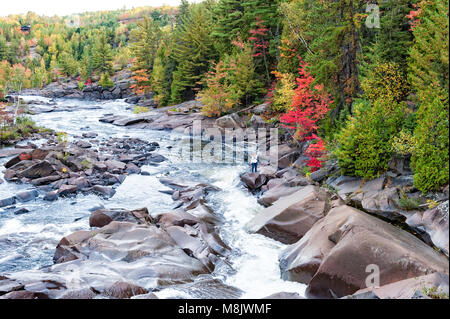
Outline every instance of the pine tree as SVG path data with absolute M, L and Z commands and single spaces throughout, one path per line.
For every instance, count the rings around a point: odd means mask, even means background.
M 190 6 L 189 14 L 184 17 L 182 26 L 175 35 L 175 42 L 172 53 L 172 57 L 177 64 L 176 68 L 173 74 L 173 82 L 171 88 L 171 102 L 176 103 L 195 97 L 195 91 L 201 87 L 200 81 L 208 69 L 210 60 L 214 59 L 215 55 L 213 41 L 211 37 L 212 27 L 212 14 L 201 4 Z
M 417 95 L 420 105 L 417 115 L 417 125 L 414 136 L 417 144 L 412 159 L 412 164 L 414 171 L 414 183 L 417 188 L 424 192 L 435 190 L 449 182 L 449 41 L 448 0 L 437 0 L 433 1 L 420 1 L 419 8 L 413 15 L 417 15 L 418 19 L 413 23 L 414 44 L 410 51 L 409 78 L 412 88 Z
M 215 40 L 215 44 L 217 49 L 221 55 L 230 54 L 233 49 L 232 41 L 240 37 L 247 37 L 249 28 L 245 28 L 244 13 L 244 8 L 240 0 L 219 0 L 214 11 L 214 26 L 212 34 Z
M 113 69 L 112 60 L 113 62 L 113 53 L 110 45 L 107 41 L 106 35 L 103 32 L 98 38 L 94 44 L 92 52 L 92 58 L 93 68 L 101 74 L 107 73 L 111 74 Z
M 159 25 L 152 19 L 144 16 L 144 19 L 138 23 L 138 27 L 131 34 L 130 39 L 132 43 L 131 48 L 132 55 L 137 58 L 133 64 L 133 68 L 136 70 L 145 70 L 147 74 L 151 74 L 153 67 L 155 57 L 159 44 L 161 37 L 161 31 Z

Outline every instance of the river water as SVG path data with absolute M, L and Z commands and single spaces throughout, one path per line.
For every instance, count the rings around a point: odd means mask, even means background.
M 304 296 L 306 285 L 281 280 L 278 262 L 278 255 L 285 245 L 261 235 L 248 233 L 245 229 L 245 224 L 264 208 L 257 203 L 257 199 L 240 184 L 239 174 L 248 169 L 247 165 L 193 163 L 185 160 L 178 151 L 184 136 L 174 132 L 145 130 L 114 126 L 98 121 L 105 114 L 130 114 L 132 106 L 121 100 L 101 102 L 58 99 L 56 104 L 74 109 L 70 111 L 43 113 L 31 116 L 38 125 L 67 133 L 70 139 L 80 135 L 84 132 L 94 132 L 99 134 L 98 139 L 114 137 L 135 137 L 160 144 L 159 154 L 164 155 L 169 160 L 157 166 L 143 166 L 142 170 L 151 173 L 147 176 L 139 175 L 130 175 L 116 190 L 116 194 L 108 200 L 92 195 L 78 195 L 74 198 L 61 198 L 54 202 L 46 202 L 40 199 L 22 204 L 17 204 L 14 209 L 0 209 L 0 274 L 44 267 L 53 264 L 52 259 L 56 245 L 62 237 L 78 230 L 88 230 L 90 210 L 95 207 L 136 209 L 146 207 L 152 215 L 168 212 L 174 207 L 171 196 L 159 192 L 167 188 L 158 181 L 158 177 L 167 177 L 209 183 L 221 188 L 221 191 L 209 195 L 208 202 L 215 212 L 223 216 L 224 222 L 219 231 L 220 237 L 233 249 L 229 258 L 232 269 L 224 263 L 217 266 L 212 276 L 244 291 L 242 298 L 260 298 L 279 292 L 296 292 Z M 0 199 L 11 197 L 19 191 L 30 189 L 30 186 L 4 182 L 0 187 Z M 160 298 L 189 298 L 196 297 L 175 289 L 167 288 L 155 293 Z M 15 216 L 14 212 L 24 206 L 31 212 Z M 6 158 L 0 160 L 1 170 L 3 170 Z M 23 98 L 36 100 L 37 96 Z

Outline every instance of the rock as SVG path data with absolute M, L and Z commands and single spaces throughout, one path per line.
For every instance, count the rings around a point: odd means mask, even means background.
M 37 186 L 43 185 L 47 185 L 60 179 L 61 179 L 61 176 L 59 175 L 52 175 L 50 176 L 43 177 L 41 178 L 34 179 L 30 182 L 34 185 Z
M 2 296 L 0 296 L 0 299 L 49 299 L 47 295 L 43 293 L 37 293 L 30 291 L 25 290 L 22 290 L 18 291 L 14 291 L 6 294 Z
M 106 296 L 115 298 L 120 299 L 128 299 L 136 295 L 146 294 L 148 292 L 145 288 L 125 282 L 117 282 L 107 289 L 102 293 Z
M 93 146 L 89 143 L 85 141 L 80 140 L 76 142 L 75 145 L 81 148 L 86 148 L 84 149 L 90 148 Z
M 424 294 L 424 297 L 433 298 L 438 298 L 442 295 L 448 298 L 449 292 L 449 278 L 448 274 L 437 272 L 432 274 L 421 276 L 399 281 L 386 285 L 377 288 L 373 287 L 359 290 L 353 294 L 353 296 L 362 299 L 370 293 L 380 299 L 416 299 L 413 297 L 417 296 L 417 293 Z
M 132 163 L 128 163 L 127 165 L 126 163 L 126 167 L 125 171 L 130 174 L 139 174 L 141 173 L 141 169 L 136 165 Z
M 25 152 L 25 153 L 33 151 L 31 149 L 27 150 L 27 149 L 6 148 L 2 148 L 1 150 L 0 148 L 0 158 L 4 158 L 12 156 L 18 155 Z
M 442 250 L 447 257 L 449 256 L 449 201 L 447 200 L 436 207 L 428 210 L 424 212 L 418 211 L 412 216 L 407 219 L 406 222 L 410 227 L 415 228 L 419 230 L 425 231 L 429 236 L 434 245 Z
M 91 138 L 89 139 L 95 138 L 99 135 L 98 134 L 94 132 L 84 132 L 86 133 L 82 133 L 82 137 L 85 138 Z
M 125 169 L 126 168 L 126 164 L 122 162 L 115 160 L 107 160 L 109 161 L 105 161 L 104 163 L 106 166 L 108 170 L 109 171 L 113 171 L 111 172 L 117 171 L 121 171 Z
M 115 190 L 110 187 L 98 185 L 96 185 L 91 188 L 91 191 L 95 193 L 106 197 L 109 198 L 113 197 L 116 192 Z
M 151 219 L 147 209 L 144 208 L 139 210 L 129 211 L 122 209 L 100 209 L 93 212 L 90 217 L 89 221 L 90 227 L 103 227 L 107 225 L 113 221 L 122 221 L 131 222 L 139 224 L 149 224 Z
M 252 109 L 252 113 L 255 114 L 259 115 L 265 113 L 268 108 L 269 108 L 270 104 L 271 103 L 264 103 L 262 104 L 257 106 Z
M 164 230 L 155 226 L 140 225 L 133 223 L 113 221 L 106 226 L 92 231 L 79 231 L 63 238 L 57 246 L 54 257 L 55 265 L 52 270 L 53 272 L 62 271 L 76 262 L 81 273 L 85 273 L 84 279 L 88 280 L 89 274 L 95 266 L 96 272 L 91 286 L 99 291 L 103 290 L 106 283 L 119 281 L 132 282 L 147 282 L 146 287 L 151 286 L 155 287 L 159 281 L 168 283 L 173 282 L 185 282 L 200 274 L 209 272 L 201 262 L 185 253 Z M 111 269 L 125 269 L 121 273 L 111 272 Z
M 301 153 L 297 151 L 294 151 L 294 152 L 281 156 L 278 161 L 278 167 L 279 169 L 283 169 L 289 167 L 294 163 L 296 162 L 299 157 L 300 157 Z
M 278 186 L 271 188 L 267 191 L 258 199 L 258 203 L 266 207 L 270 206 L 279 199 L 283 197 L 288 196 L 302 189 L 302 187 L 291 187 L 283 184 Z
M 58 193 L 58 195 L 62 196 L 66 196 L 71 195 L 76 193 L 78 189 L 76 185 L 63 185 L 59 188 Z
M 276 293 L 266 297 L 262 298 L 263 299 L 306 299 L 302 297 L 297 293 L 287 292 L 279 292 L 281 293 Z
M 303 237 L 319 219 L 323 218 L 327 214 L 330 209 L 329 204 L 330 197 L 326 190 L 320 188 L 315 186 L 308 186 L 288 196 L 282 197 L 273 204 L 273 206 L 266 208 L 252 219 L 247 225 L 249 232 L 262 234 L 286 244 L 293 244 Z
M 80 289 L 70 290 L 62 294 L 58 299 L 93 299 L 96 295 L 96 293 L 90 288 L 82 288 Z
M 45 177 L 52 175 L 55 171 L 55 170 L 51 164 L 46 160 L 44 160 L 26 169 L 20 173 L 20 177 L 25 177 L 30 179 L 34 179 L 38 178 Z
M 49 153 L 50 152 L 49 150 L 39 149 L 35 149 L 30 153 L 32 160 L 44 160 Z
M 448 273 L 448 260 L 440 254 L 411 234 L 381 220 L 348 206 L 340 206 L 334 208 L 311 228 L 300 241 L 286 248 L 280 256 L 280 267 L 283 279 L 296 281 L 308 284 L 307 295 L 320 298 L 341 297 L 352 294 L 361 289 L 366 288 L 366 278 L 371 274 L 367 270 L 368 265 L 376 265 L 380 271 L 380 285 L 386 285 L 398 281 L 437 272 Z
M 180 285 L 174 285 L 169 288 L 172 291 L 179 291 L 184 295 L 188 294 L 192 299 L 239 299 L 243 295 L 243 291 L 235 287 L 225 284 L 221 280 L 212 278 L 212 276 L 208 275 L 199 275 L 194 282 Z
M 59 193 L 56 191 L 51 191 L 49 192 L 45 195 L 43 199 L 46 201 L 54 201 L 58 199 L 59 197 Z
M 29 191 L 24 191 L 19 193 L 15 195 L 15 198 L 20 202 L 27 202 L 33 200 L 37 197 L 39 196 L 39 194 L 37 190 L 33 190 Z
M 25 208 L 22 208 L 14 212 L 15 215 L 20 215 L 25 214 L 30 212 L 29 210 Z
M 252 127 L 256 129 L 261 127 L 265 127 L 267 124 L 261 117 L 257 115 L 253 115 L 250 120 L 250 125 L 251 123 Z
M 149 162 L 154 163 L 161 163 L 167 160 L 168 159 L 163 156 L 158 154 L 152 154 L 148 159 Z
M 4 207 L 9 206 L 15 204 L 16 200 L 16 198 L 14 197 L 11 197 L 7 198 L 0 200 L 0 207 Z
M 243 127 L 241 118 L 240 118 L 238 114 L 234 113 L 233 114 L 227 115 L 224 116 L 217 119 L 215 123 L 217 127 L 224 128 L 241 128 Z
M 153 293 L 147 293 L 149 294 L 144 294 L 136 295 L 130 298 L 131 299 L 160 299 Z
M 266 184 L 267 180 L 267 176 L 259 173 L 247 173 L 240 176 L 241 180 L 243 181 L 247 188 L 248 188 L 253 191 L 258 189 L 265 184 Z

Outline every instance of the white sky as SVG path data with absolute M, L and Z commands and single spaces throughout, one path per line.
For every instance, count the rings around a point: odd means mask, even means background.
M 55 15 L 66 15 L 74 13 L 79 13 L 89 11 L 97 11 L 104 10 L 119 9 L 125 6 L 127 9 L 135 7 L 146 6 L 160 6 L 164 4 L 168 5 L 177 6 L 182 0 L 0 0 L 0 16 L 6 16 L 10 14 L 23 14 L 31 11 L 41 15 L 45 15 L 50 16 Z M 200 2 L 200 0 L 189 0 L 189 2 Z

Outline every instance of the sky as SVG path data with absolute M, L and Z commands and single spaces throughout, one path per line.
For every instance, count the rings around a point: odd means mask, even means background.
M 24 14 L 30 11 L 32 11 L 40 15 L 45 15 L 50 16 L 55 15 L 66 15 L 74 13 L 79 13 L 89 11 L 93 11 L 117 9 L 123 8 L 125 6 L 127 9 L 135 7 L 146 6 L 160 6 L 165 4 L 175 6 L 179 5 L 182 0 L 1 0 L 0 7 L 0 16 L 6 16 L 10 14 Z M 199 2 L 199 0 L 189 0 L 189 2 Z

